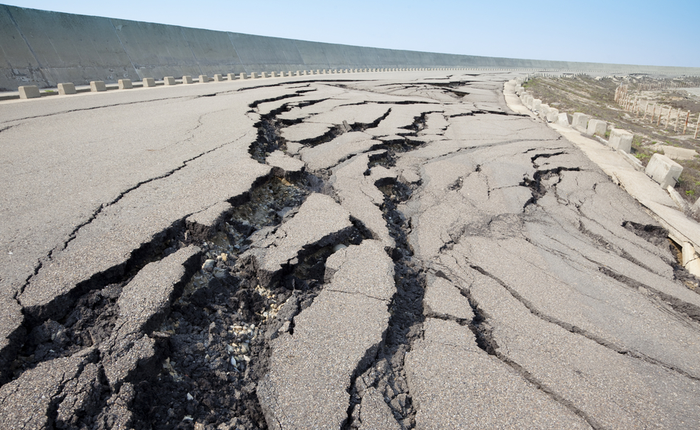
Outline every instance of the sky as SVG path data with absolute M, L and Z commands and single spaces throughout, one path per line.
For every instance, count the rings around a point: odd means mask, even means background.
M 90 0 L 8 0 L 5 4 L 30 8 L 260 35 L 333 43 L 395 49 L 496 57 L 667 66 L 700 67 L 700 0 L 624 0 L 551 1 L 525 0 L 424 0 L 380 1 L 359 0 L 347 1 L 320 0 L 170 1 L 116 0 L 111 2 Z

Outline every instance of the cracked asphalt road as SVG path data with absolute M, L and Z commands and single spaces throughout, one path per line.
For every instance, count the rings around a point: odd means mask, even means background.
M 657 225 L 646 212 L 573 145 L 537 120 L 510 112 L 501 92 L 509 73 L 407 72 L 239 81 L 0 103 L 1 215 L 0 268 L 0 422 L 10 429 L 117 428 L 245 429 L 264 428 L 420 429 L 425 428 L 696 428 L 700 418 L 700 296 L 674 277 L 675 260 L 667 243 L 629 226 Z

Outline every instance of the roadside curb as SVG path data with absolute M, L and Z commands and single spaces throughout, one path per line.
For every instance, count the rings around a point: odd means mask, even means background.
M 647 209 L 651 216 L 669 231 L 669 238 L 683 249 L 682 261 L 688 263 L 683 265 L 693 276 L 700 277 L 700 264 L 697 264 L 700 252 L 700 224 L 685 215 L 673 195 L 668 193 L 667 187 L 662 187 L 644 172 L 627 152 L 613 149 L 604 139 L 585 136 L 581 131 L 570 126 L 548 121 L 541 118 L 527 107 L 521 98 L 529 96 L 522 87 L 522 77 L 504 83 L 504 94 L 508 107 L 515 112 L 527 114 L 534 119 L 540 119 L 564 138 L 577 146 L 588 158 L 602 169 L 612 180 Z

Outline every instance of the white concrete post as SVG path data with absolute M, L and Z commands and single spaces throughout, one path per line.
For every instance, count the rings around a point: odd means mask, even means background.
M 250 75 L 250 79 L 256 79 L 257 77 L 256 73 L 255 72 L 251 72 Z
M 573 114 L 572 127 L 573 127 L 581 132 L 586 133 L 588 121 L 592 118 L 590 116 L 582 113 L 577 112 Z
M 694 139 L 697 139 L 698 133 L 698 131 L 700 127 L 700 114 L 698 114 L 698 121 L 696 125 L 696 131 L 695 129 Z
M 38 86 L 34 85 L 30 85 L 26 86 L 19 86 L 18 90 L 19 90 L 21 100 L 22 99 L 26 99 L 37 98 L 41 97 L 41 95 Z
M 132 81 L 129 79 L 119 79 L 118 82 L 119 89 L 123 90 L 124 89 L 131 89 L 133 88 Z
M 59 83 L 58 86 L 59 95 L 67 95 L 76 94 L 76 90 L 74 84 L 72 83 Z
M 645 170 L 646 175 L 652 178 L 655 182 L 659 183 L 664 190 L 669 186 L 674 186 L 683 170 L 682 166 L 669 158 L 667 156 L 656 153 L 651 158 Z
M 612 129 L 608 143 L 613 149 L 626 152 L 627 153 L 631 153 L 631 145 L 633 138 L 633 134 L 625 130 L 619 129 Z
M 185 84 L 192 84 L 193 82 L 192 78 L 190 75 L 186 75 L 182 77 L 182 83 Z
M 224 80 L 222 74 L 215 74 L 214 77 L 214 81 L 218 82 L 222 82 Z
M 106 87 L 104 81 L 91 81 L 90 84 L 91 92 L 101 92 L 106 91 Z
M 588 123 L 586 134 L 592 136 L 596 134 L 600 136 L 604 137 L 607 130 L 607 123 L 608 122 L 596 119 L 591 119 Z
M 560 112 L 557 119 L 557 124 L 559 125 L 566 126 L 570 126 L 568 118 L 568 115 L 564 112 Z
M 174 77 L 170 76 L 166 76 L 165 78 L 164 76 L 164 85 L 169 86 L 171 86 L 176 85 L 176 81 Z
M 156 86 L 155 79 L 153 78 L 144 78 L 143 81 L 143 88 L 155 87 Z
M 230 81 L 234 81 L 236 78 L 234 73 L 228 73 L 227 76 L 227 80 Z M 240 79 L 245 79 L 244 77 Z

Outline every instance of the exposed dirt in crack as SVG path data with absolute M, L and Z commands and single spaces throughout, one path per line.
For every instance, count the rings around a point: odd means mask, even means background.
M 336 125 L 332 127 L 325 133 L 319 136 L 307 139 L 300 140 L 299 143 L 305 146 L 315 146 L 329 142 L 341 135 L 348 132 L 361 132 L 372 128 L 376 128 L 382 121 L 388 117 L 392 109 L 389 107 L 385 114 L 384 114 L 371 123 L 357 123 L 349 124 L 346 120 L 341 124 Z
M 18 378 L 21 374 L 43 362 L 61 357 L 66 357 L 98 344 L 110 336 L 118 315 L 117 301 L 124 286 L 144 267 L 151 262 L 158 261 L 179 248 L 183 243 L 186 233 L 184 220 L 179 220 L 134 251 L 126 262 L 94 275 L 89 279 L 79 284 L 70 292 L 54 299 L 50 304 L 40 308 L 22 308 L 25 318 L 23 325 L 26 336 L 16 339 L 20 345 L 16 356 L 11 364 L 7 377 L 11 380 Z
M 377 187 L 386 195 L 382 210 L 390 233 L 396 244 L 391 256 L 394 261 L 394 277 L 397 290 L 389 307 L 391 316 L 383 341 L 376 350 L 376 354 L 368 360 L 363 360 L 356 370 L 350 388 L 351 399 L 348 409 L 348 418 L 342 428 L 347 429 L 359 428 L 361 424 L 361 403 L 364 392 L 372 386 L 382 393 L 396 420 L 404 428 L 414 428 L 416 411 L 409 390 L 405 372 L 403 368 L 405 355 L 411 348 L 412 343 L 421 336 L 423 319 L 423 300 L 425 285 L 424 273 L 421 263 L 413 257 L 413 252 L 407 241 L 406 231 L 407 227 L 405 217 L 397 210 L 397 205 L 408 200 L 412 193 L 411 188 L 400 182 L 388 182 Z
M 301 108 L 322 102 L 328 99 L 320 99 L 316 100 L 309 100 L 298 102 L 289 102 L 261 116 L 261 119 L 254 126 L 258 131 L 258 136 L 256 140 L 250 147 L 249 152 L 253 158 L 264 165 L 266 157 L 276 150 L 286 150 L 286 140 L 281 136 L 280 131 L 283 127 L 291 125 L 302 121 L 301 120 L 295 121 L 284 120 L 277 118 L 282 113 L 287 112 L 296 107 Z M 248 106 L 254 110 L 262 103 L 283 100 L 287 98 L 297 97 L 314 90 L 299 90 L 296 94 L 283 96 L 263 101 L 256 101 Z
M 528 206 L 537 204 L 538 200 L 542 198 L 547 193 L 549 189 L 555 187 L 561 180 L 560 175 L 562 171 L 581 171 L 581 168 L 574 168 L 556 167 L 558 168 L 543 170 L 538 170 L 533 174 L 533 178 L 525 177 L 519 185 L 529 188 L 531 190 L 532 196 L 524 205 L 523 210 L 525 210 Z M 534 168 L 537 168 L 536 163 Z
M 360 226 L 349 229 L 331 245 L 320 247 L 312 245 L 299 254 L 297 264 L 285 268 L 269 286 L 260 285 L 254 268 L 237 259 L 251 245 L 250 235 L 262 228 L 277 225 L 294 214 L 309 193 L 320 186 L 318 178 L 307 176 L 293 184 L 282 178 L 271 178 L 250 193 L 249 201 L 234 208 L 221 227 L 201 245 L 205 251 L 203 270 L 197 272 L 185 288 L 184 295 L 174 303 L 169 317 L 159 331 L 167 336 L 169 343 L 158 373 L 149 381 L 141 383 L 133 401 L 136 422 L 144 428 L 163 429 L 193 429 L 196 423 L 210 429 L 223 424 L 238 429 L 268 428 L 256 395 L 256 382 L 266 373 L 270 351 L 268 345 L 282 322 L 288 321 L 293 332 L 293 317 L 311 304 L 323 285 L 325 262 L 338 244 L 359 244 L 365 237 Z M 275 318 L 283 307 L 286 314 L 280 318 Z

